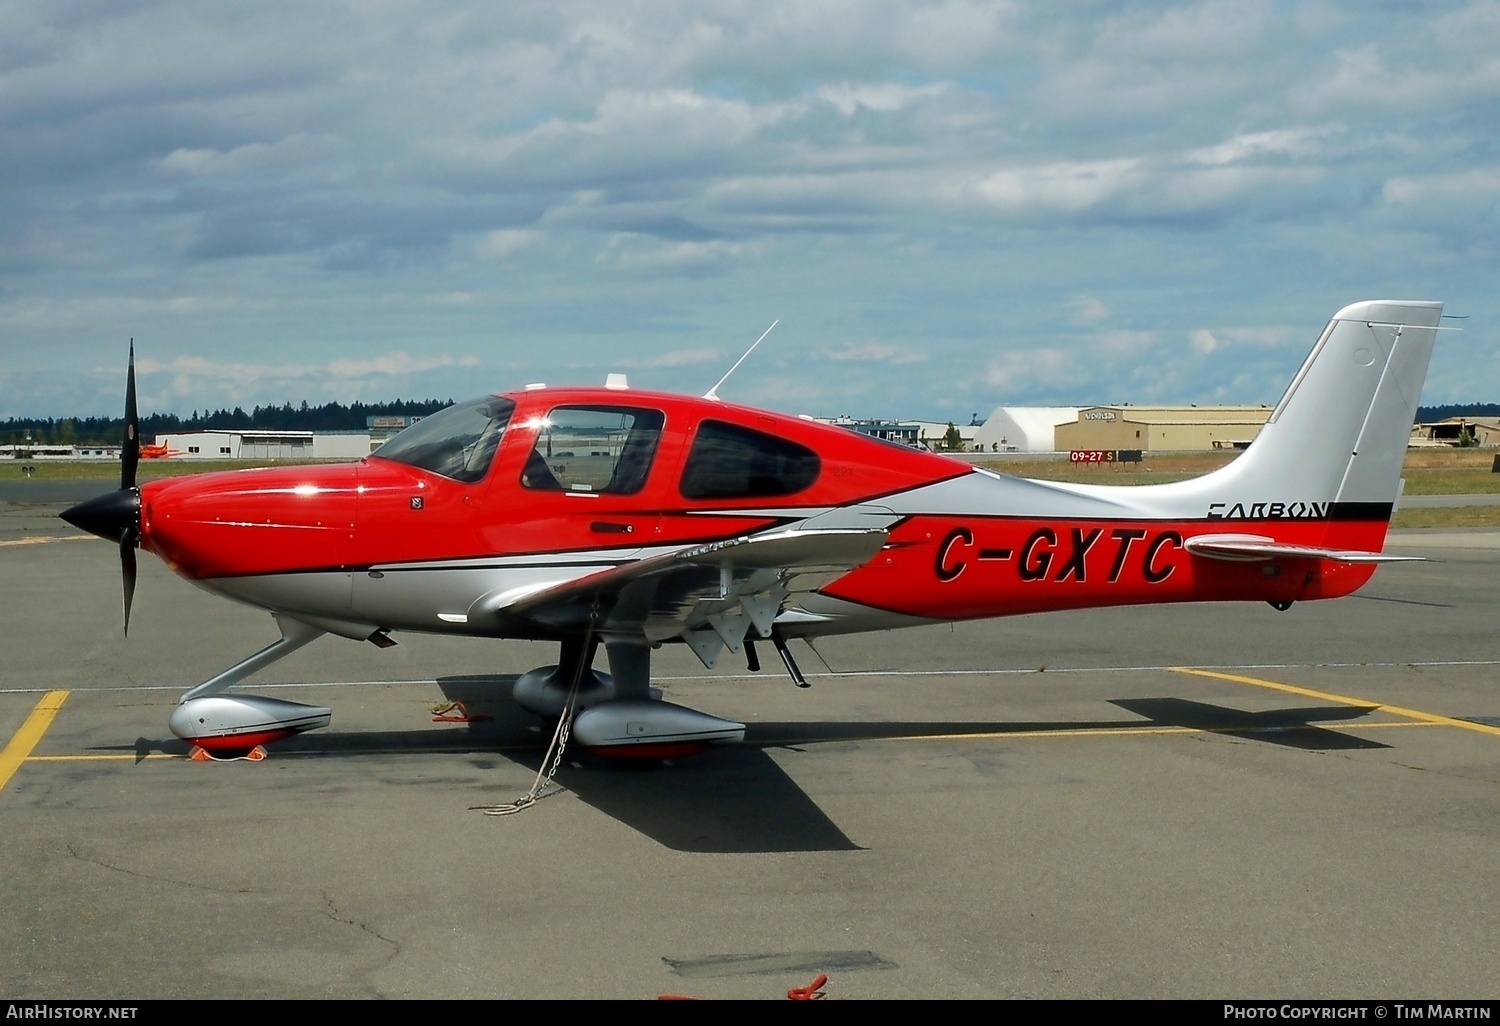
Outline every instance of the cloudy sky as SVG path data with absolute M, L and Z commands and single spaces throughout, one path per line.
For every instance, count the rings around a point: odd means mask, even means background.
M 463 397 L 531 382 L 594 383 L 625 370 L 635 386 L 703 393 L 775 318 L 781 325 L 721 392 L 728 399 L 806 413 L 962 420 L 1001 403 L 1273 402 L 1332 312 L 1364 298 L 1444 299 L 1465 330 L 1442 336 L 1424 401 L 1500 401 L 1500 4 L 1312 0 L 1159 3 L 843 2 L 252 3 L 11 0 L 0 7 L 0 416 L 115 413 L 121 408 L 126 339 L 136 338 L 142 409 L 169 412 L 267 403 Z

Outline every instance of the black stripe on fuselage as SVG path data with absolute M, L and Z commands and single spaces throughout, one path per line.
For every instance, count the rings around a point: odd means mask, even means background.
M 1238 501 L 1210 502 L 1205 519 L 1213 521 L 1362 521 L 1389 521 L 1393 511 L 1393 504 L 1376 502 Z

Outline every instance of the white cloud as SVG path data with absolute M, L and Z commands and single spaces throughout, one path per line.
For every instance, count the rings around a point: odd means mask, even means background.
M 920 100 L 942 95 L 949 87 L 947 83 L 931 83 L 913 88 L 902 83 L 884 82 L 880 83 L 843 83 L 823 86 L 817 90 L 816 95 L 832 104 L 847 116 L 860 108 L 889 112 L 898 111 Z
M 896 366 L 925 362 L 929 357 L 928 351 L 919 347 L 877 342 L 846 342 L 835 348 L 823 348 L 819 352 L 823 358 L 837 363 L 885 364 Z
M 403 377 L 438 368 L 449 367 L 474 367 L 479 365 L 478 357 L 468 356 L 457 358 L 446 355 L 434 357 L 414 357 L 404 352 L 395 352 L 370 358 L 336 360 L 326 365 L 326 372 L 336 378 L 368 377 L 375 375 Z
M 475 255 L 483 260 L 499 260 L 504 259 L 524 249 L 538 244 L 544 237 L 540 231 L 521 229 L 507 229 L 488 232 L 474 246 Z
M 695 367 L 724 360 L 722 349 L 706 347 L 701 347 L 666 352 L 649 357 L 616 359 L 612 365 L 630 369 L 638 368 L 647 369 L 685 367 Z
M 616 235 L 597 258 L 601 264 L 635 275 L 651 274 L 692 275 L 719 273 L 736 258 L 751 250 L 746 244 L 721 241 L 664 243 L 636 235 Z
M 1112 330 L 1097 333 L 1089 340 L 1093 347 L 1103 352 L 1118 356 L 1137 357 L 1157 343 L 1159 336 L 1158 332 L 1147 330 Z
M 1332 69 L 1318 81 L 1293 87 L 1293 96 L 1299 105 L 1312 110 L 1370 110 L 1388 118 L 1408 112 L 1443 109 L 1454 103 L 1484 98 L 1492 101 L 1500 92 L 1500 59 L 1489 53 L 1470 60 L 1451 62 L 1410 59 L 1418 40 L 1407 40 L 1405 46 L 1395 47 L 1389 60 L 1378 44 L 1370 43 L 1343 49 L 1334 56 Z
M 1048 164 L 998 171 L 979 180 L 976 193 L 984 201 L 1002 209 L 1027 213 L 1042 210 L 1073 212 L 1097 205 L 1119 194 L 1140 180 L 1141 161 L 1134 158 L 1118 158 L 1114 160 Z
M 1301 325 L 1268 324 L 1220 328 L 1219 333 L 1224 341 L 1235 345 L 1259 348 L 1277 348 L 1291 345 L 1310 348 L 1317 336 L 1319 326 L 1315 324 Z
M 1078 296 L 1068 301 L 1066 306 L 1074 323 L 1089 325 L 1097 324 L 1107 319 L 1110 315 L 1110 309 L 1104 302 L 1094 296 Z
M 1029 349 L 1025 351 L 1008 351 L 990 361 L 985 372 L 985 382 L 996 390 L 1001 401 L 1009 401 L 1009 396 L 1064 389 L 1078 382 L 1081 362 L 1076 354 L 1068 349 L 1053 347 Z
M 233 386 L 238 393 L 263 385 L 282 387 L 303 383 L 320 389 L 340 381 L 380 377 L 394 378 L 410 376 L 440 368 L 479 366 L 478 358 L 473 356 L 455 357 L 448 355 L 417 357 L 405 352 L 394 352 L 360 359 L 340 359 L 321 364 L 297 363 L 257 363 L 245 361 L 222 361 L 199 355 L 181 355 L 166 361 L 141 356 L 136 362 L 136 372 L 141 378 L 165 374 L 171 378 L 173 391 L 181 395 L 188 395 L 210 387 Z M 118 375 L 118 369 L 95 367 L 94 374 Z
M 1222 165 L 1241 162 L 1251 158 L 1270 156 L 1312 157 L 1322 152 L 1322 140 L 1336 129 L 1291 128 L 1280 130 L 1241 134 L 1214 145 L 1190 151 L 1185 156 L 1187 161 L 1210 165 Z
M 1393 204 L 1410 204 L 1429 199 L 1479 201 L 1492 198 L 1500 192 L 1500 168 L 1475 168 L 1457 173 L 1438 174 L 1416 177 L 1396 177 L 1385 182 L 1380 196 L 1387 202 Z
M 156 167 L 168 176 L 192 179 L 215 179 L 253 174 L 278 177 L 306 166 L 335 156 L 339 147 L 330 139 L 316 137 L 306 132 L 298 132 L 270 143 L 254 142 L 221 151 L 209 148 L 178 148 L 156 162 Z
M 1124 50 L 1159 59 L 1170 58 L 1201 60 L 1218 60 L 1255 51 L 1273 24 L 1274 9 L 1270 3 L 1250 0 L 1216 0 L 1212 2 L 1178 6 L 1154 12 L 1149 5 L 1142 16 L 1155 18 L 1134 32 L 1125 32 L 1125 39 L 1119 39 L 1123 26 L 1118 23 L 1109 25 L 1109 33 Z

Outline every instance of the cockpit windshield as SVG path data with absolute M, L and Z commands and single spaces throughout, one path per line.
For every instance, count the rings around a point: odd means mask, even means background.
M 371 455 L 417 467 L 463 482 L 475 482 L 483 478 L 490 466 L 515 406 L 514 401 L 502 397 L 488 396 L 483 398 L 459 403 L 423 419 L 400 432 Z

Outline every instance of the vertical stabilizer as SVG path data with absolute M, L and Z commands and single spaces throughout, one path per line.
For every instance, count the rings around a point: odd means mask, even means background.
M 1335 315 L 1250 449 L 1233 466 L 1242 483 L 1307 499 L 1331 500 L 1342 503 L 1393 503 L 1398 493 L 1401 468 L 1443 308 L 1440 302 L 1370 301 L 1350 305 Z
M 1319 518 L 1340 513 L 1362 519 L 1387 519 L 1399 492 L 1402 464 L 1441 317 L 1441 302 L 1380 300 L 1357 303 L 1340 310 L 1328 324 L 1268 420 L 1246 452 L 1224 468 L 1194 480 L 1170 485 L 1148 486 L 1137 491 L 1137 501 L 1156 514 L 1255 519 L 1255 514 L 1235 512 L 1271 508 L 1289 510 L 1317 509 Z

